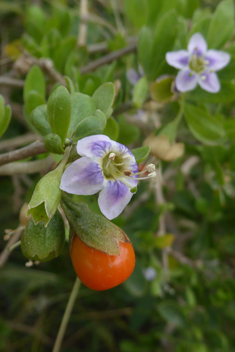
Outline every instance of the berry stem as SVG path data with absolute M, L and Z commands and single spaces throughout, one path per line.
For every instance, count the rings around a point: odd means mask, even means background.
M 61 347 L 62 342 L 69 320 L 74 304 L 78 294 L 81 282 L 77 277 L 75 281 L 75 282 L 68 301 L 63 317 L 61 323 L 55 342 L 52 352 L 59 352 Z

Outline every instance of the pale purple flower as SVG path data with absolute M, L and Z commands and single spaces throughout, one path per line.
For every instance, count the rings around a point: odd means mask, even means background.
M 128 148 L 117 142 L 110 140 L 110 138 L 104 135 L 94 135 L 82 139 L 77 142 L 77 151 L 82 157 L 71 164 L 65 171 L 62 177 L 60 188 L 68 193 L 80 195 L 91 195 L 100 191 L 98 201 L 99 206 L 102 212 L 108 219 L 112 219 L 118 216 L 129 202 L 137 185 L 138 169 L 135 158 Z
M 177 75 L 175 83 L 178 90 L 184 92 L 192 90 L 199 84 L 201 88 L 209 92 L 214 93 L 218 92 L 220 89 L 220 83 L 215 72 L 220 70 L 228 64 L 230 60 L 230 54 L 225 52 L 211 49 L 207 50 L 207 44 L 203 36 L 199 33 L 195 33 L 191 38 L 188 44 L 188 50 L 183 50 L 172 52 L 168 52 L 166 55 L 166 60 L 168 64 L 180 70 Z
M 139 64 L 138 72 L 134 69 L 132 68 L 127 70 L 126 75 L 127 78 L 130 83 L 130 84 L 134 86 L 139 80 L 143 75 L 144 77 L 144 72 L 141 66 Z
M 146 280 L 149 281 L 153 281 L 157 275 L 157 271 L 152 267 L 151 266 L 147 268 L 144 271 L 144 275 Z

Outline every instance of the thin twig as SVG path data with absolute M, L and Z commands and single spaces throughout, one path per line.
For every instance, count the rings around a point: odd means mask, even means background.
M 35 141 L 35 139 L 39 138 L 39 136 L 34 133 L 28 133 L 23 135 L 8 139 L 0 142 L 0 151 L 9 150 L 11 150 L 18 147 L 26 145 Z
M 29 157 L 36 156 L 36 155 L 46 153 L 47 151 L 44 145 L 44 143 L 38 140 L 33 143 L 25 147 L 18 149 L 14 151 L 8 152 L 0 155 L 0 165 L 2 165 L 15 161 L 22 160 Z
M 5 76 L 1 76 L 0 79 L 0 85 L 5 86 L 20 88 L 23 88 L 24 86 L 24 80 L 13 78 Z
M 22 234 L 22 227 L 18 229 L 17 229 L 10 239 L 3 251 L 1 252 L 0 257 L 0 268 L 2 268 L 5 264 L 7 261 L 10 254 L 9 248 L 13 246 L 20 238 Z
M 77 46 L 79 47 L 86 46 L 87 28 L 87 24 L 85 21 L 81 21 L 80 24 L 78 34 Z M 87 0 L 81 0 L 80 7 L 80 16 L 82 17 L 86 17 L 88 13 L 87 4 Z
M 167 252 L 170 254 L 182 264 L 185 264 L 190 266 L 194 268 L 198 268 L 202 266 L 202 262 L 200 260 L 196 261 L 194 261 L 184 255 L 180 252 L 173 250 L 175 249 L 169 248 L 168 247 Z
M 67 327 L 68 322 L 71 315 L 72 310 L 77 297 L 78 292 L 80 287 L 81 282 L 77 277 L 75 281 L 75 282 L 68 301 L 61 323 L 52 352 L 59 352 L 61 347 L 62 341 L 64 337 L 65 332 Z
M 88 65 L 81 68 L 80 71 L 81 74 L 85 74 L 89 72 L 93 71 L 100 67 L 104 65 L 112 62 L 116 60 L 121 58 L 123 56 L 133 52 L 136 51 L 137 47 L 137 45 L 138 44 L 134 43 L 132 44 L 131 44 L 125 48 L 112 52 L 88 64 Z
M 50 154 L 47 158 L 40 160 L 25 162 L 15 162 L 0 166 L 0 175 L 5 175 L 28 174 L 32 174 L 34 173 L 47 171 L 55 161 L 51 155 Z

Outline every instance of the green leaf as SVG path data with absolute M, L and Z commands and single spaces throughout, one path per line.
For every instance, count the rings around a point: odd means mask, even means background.
M 31 199 L 28 205 L 28 211 L 27 215 L 31 214 L 35 223 L 36 224 L 42 220 L 45 224 L 45 228 L 57 209 L 61 198 L 62 192 L 60 188 L 59 188 L 61 180 L 62 175 L 65 169 L 66 164 L 70 153 L 70 147 L 65 152 L 64 156 L 62 160 L 55 170 L 51 171 L 42 178 L 40 180 L 37 184 Z
M 37 107 L 41 105 L 45 104 L 45 101 L 43 97 L 37 91 L 33 90 L 31 90 L 27 95 L 25 101 L 25 106 L 26 112 L 30 115 L 31 112 Z
M 150 64 L 152 48 L 152 42 L 153 42 L 152 38 L 152 34 L 149 28 L 145 27 L 142 27 L 140 31 L 138 39 L 138 58 L 145 72 L 149 79 L 151 79 L 150 74 L 151 69 Z
M 203 143 L 210 145 L 215 145 L 221 143 L 221 139 L 222 139 L 224 135 L 224 131 L 222 123 L 217 118 L 213 117 L 207 112 L 199 108 L 189 104 L 186 104 L 184 108 L 185 117 L 189 128 L 194 137 Z
M 155 79 L 162 73 L 163 69 L 160 65 L 165 65 L 165 56 L 167 52 L 172 50 L 177 34 L 177 16 L 175 11 L 171 10 L 161 17 L 155 29 L 151 55 L 151 73 L 152 75 L 151 80 Z
M 102 111 L 100 110 L 96 110 L 93 116 L 86 117 L 86 118 L 81 121 L 78 125 L 76 130 L 74 134 L 73 140 L 76 141 L 83 138 L 88 136 L 102 133 L 105 127 L 106 123 L 106 117 Z
M 111 108 L 114 101 L 115 95 L 115 88 L 113 84 L 114 83 L 109 82 L 107 83 L 105 83 L 98 88 L 94 93 L 92 97 L 96 104 L 96 108 L 104 112 L 104 114 L 108 117 L 109 117 L 108 113 L 110 113 L 110 108 Z
M 46 22 L 45 14 L 44 13 L 42 9 L 38 6 L 33 5 L 26 8 L 27 9 L 25 25 L 26 30 L 29 34 L 29 35 L 33 37 L 38 44 L 39 44 L 42 38 Z
M 75 49 L 76 43 L 76 37 L 72 36 L 68 36 L 60 42 L 60 44 L 55 51 L 54 56 L 54 63 L 55 67 L 59 72 L 64 73 L 65 64 L 68 57 L 71 52 Z
M 135 85 L 133 91 L 133 95 L 132 99 L 134 107 L 139 108 L 141 108 L 146 100 L 148 93 L 149 89 L 148 87 L 148 83 L 146 77 L 141 77 Z
M 150 151 L 150 147 L 148 146 L 143 146 L 138 148 L 132 149 L 131 148 L 131 153 L 133 154 L 135 158 L 137 163 L 140 163 L 145 160 L 148 156 Z
M 175 237 L 173 234 L 166 234 L 162 236 L 157 236 L 154 240 L 154 245 L 157 247 L 155 248 L 163 249 L 172 245 L 174 241 Z
M 135 266 L 134 270 L 132 274 L 124 283 L 124 285 L 127 291 L 132 295 L 136 297 L 140 297 L 144 295 L 147 287 L 147 282 L 143 274 L 143 269 L 139 262 L 137 262 Z
M 121 115 L 122 116 L 118 116 L 117 120 L 119 125 L 119 133 L 118 142 L 122 144 L 127 145 L 132 143 L 138 139 L 140 135 L 140 131 L 138 127 L 131 124 L 126 121 L 125 117 Z
M 57 134 L 51 133 L 49 134 L 47 134 L 44 138 L 44 143 L 45 147 L 47 150 L 49 152 L 57 154 L 63 154 L 64 152 L 62 144 L 61 139 Z
M 219 49 L 229 40 L 232 35 L 234 28 L 234 7 L 233 0 L 225 0 L 220 2 L 212 18 L 208 32 L 207 41 L 209 48 Z
M 124 8 L 126 15 L 128 18 L 136 28 L 140 29 L 145 23 L 146 25 L 147 17 L 147 4 L 145 0 L 124 0 Z
M 221 81 L 221 88 L 219 92 L 217 93 L 212 93 L 214 94 L 205 91 L 198 87 L 197 89 L 193 91 L 188 95 L 188 99 L 192 101 L 204 103 L 222 103 L 222 104 L 230 102 L 234 100 L 235 98 L 235 84 L 229 82 L 225 82 Z
M 44 100 L 46 92 L 46 88 L 45 83 L 44 76 L 40 68 L 36 65 L 34 65 L 29 71 L 26 77 L 23 94 L 24 100 L 26 100 L 27 96 L 31 91 L 36 91 Z
M 169 300 L 165 300 L 159 304 L 158 305 L 158 310 L 161 316 L 168 322 L 178 327 L 182 327 L 186 326 L 186 321 L 184 316 L 180 307 L 176 302 Z
M 150 94 L 152 99 L 156 101 L 161 103 L 165 103 L 171 101 L 171 100 L 175 94 L 172 90 L 172 86 L 175 78 L 171 76 L 165 76 L 163 77 L 158 79 L 153 83 L 150 86 Z
M 70 122 L 71 114 L 71 102 L 70 95 L 68 91 L 64 86 L 60 86 L 50 95 L 47 106 L 47 112 L 48 120 L 52 130 L 52 132 L 59 135 L 63 144 L 66 137 Z
M 75 92 L 75 88 L 73 82 L 70 77 L 66 76 L 64 78 L 66 82 L 66 87 L 68 90 L 70 94 L 76 93 Z
M 52 133 L 49 123 L 47 119 L 47 105 L 45 104 L 37 107 L 31 112 L 30 117 L 30 121 L 31 123 L 42 136 L 46 136 L 48 134 Z
M 0 94 L 0 137 L 4 134 L 9 124 L 11 117 L 11 109 L 9 105 L 5 106 L 3 97 Z
M 111 117 L 107 119 L 107 121 L 104 131 L 103 129 L 103 134 L 106 135 L 112 140 L 116 141 L 118 137 L 119 133 L 119 126 L 115 119 Z
M 69 127 L 68 132 L 68 136 L 71 137 L 77 129 L 77 127 L 81 121 L 87 117 L 92 116 L 94 113 L 96 109 L 96 104 L 94 100 L 90 96 L 80 93 L 75 92 L 77 93 L 72 94 L 71 97 L 71 118 Z

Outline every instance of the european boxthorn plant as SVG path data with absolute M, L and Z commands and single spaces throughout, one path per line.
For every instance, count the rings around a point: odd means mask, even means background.
M 0 171 L 1 227 L 6 230 L 7 246 L 1 243 L 0 270 L 0 349 L 11 351 L 114 351 L 230 352 L 234 350 L 234 308 L 235 294 L 234 275 L 235 149 L 235 72 L 234 1 L 174 0 L 72 1 L 64 1 L 4 2 L 1 6 L 0 111 Z M 69 288 L 74 277 L 75 281 L 57 335 L 57 329 Z

